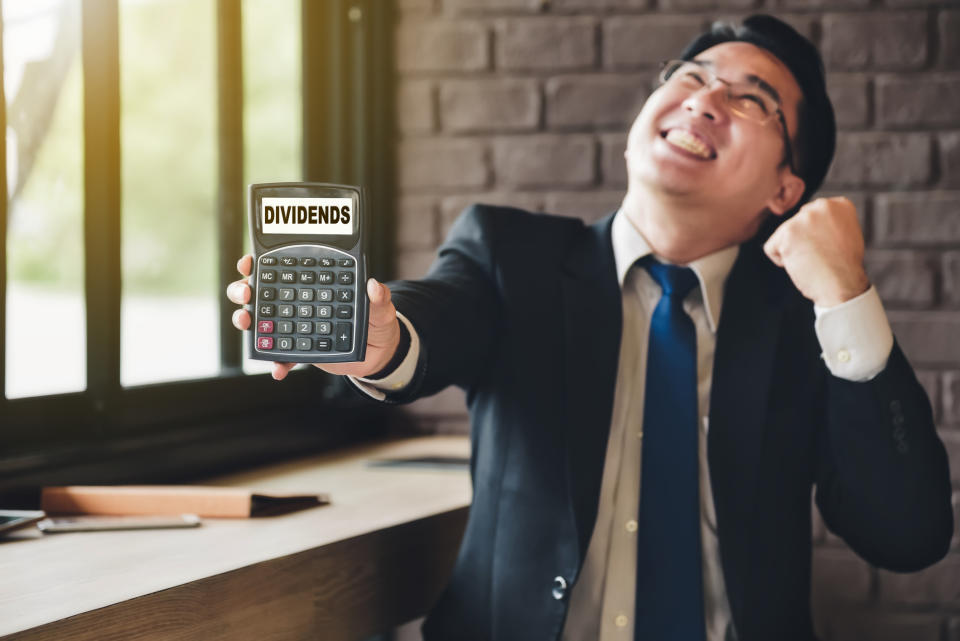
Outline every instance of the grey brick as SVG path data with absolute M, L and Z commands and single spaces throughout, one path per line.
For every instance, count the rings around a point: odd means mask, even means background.
M 541 100 L 538 84 L 535 80 L 521 79 L 492 78 L 472 80 L 448 80 L 441 85 L 439 96 L 441 126 L 443 130 L 458 133 L 482 131 L 518 131 L 536 129 L 539 123 Z
M 845 73 L 843 74 L 835 73 L 828 76 L 828 92 L 834 107 L 838 128 L 862 128 L 869 124 L 869 108 L 870 104 L 868 93 L 869 84 L 866 75 Z
M 939 16 L 939 38 L 940 48 L 938 61 L 940 68 L 960 69 L 960 10 L 943 10 Z
M 486 13 L 490 12 L 501 13 L 511 12 L 526 13 L 535 13 L 541 11 L 548 2 L 544 0 L 443 0 L 444 6 L 455 12 L 470 13 Z
M 952 503 L 954 514 L 954 535 L 952 539 L 953 545 L 955 548 L 960 542 L 960 490 L 954 490 L 952 494 Z M 956 621 L 960 624 L 960 619 Z M 956 631 L 960 632 L 960 628 Z M 957 641 L 960 641 L 959 637 Z
M 940 155 L 941 184 L 946 187 L 960 187 L 960 131 L 940 133 L 937 137 Z
M 939 371 L 931 370 L 917 370 L 916 373 L 918 380 L 923 387 L 930 401 L 933 414 L 934 422 L 939 423 L 943 414 L 941 388 L 940 382 L 941 376 Z
M 814 550 L 812 572 L 812 590 L 818 601 L 866 602 L 870 594 L 871 582 L 871 571 L 870 566 L 847 548 L 818 547 Z
M 880 598 L 882 602 L 913 605 L 952 604 L 960 600 L 960 555 L 948 555 L 944 560 L 920 572 L 908 573 L 897 573 L 880 570 L 879 574 Z
M 487 183 L 489 173 L 485 157 L 485 149 L 482 142 L 474 139 L 418 139 L 401 142 L 398 146 L 398 178 L 400 187 L 407 189 L 429 187 L 484 187 Z
M 401 71 L 475 71 L 487 69 L 489 65 L 489 35 L 485 26 L 476 22 L 450 22 L 438 21 L 407 21 L 400 24 L 396 31 L 396 52 L 397 68 Z
M 937 432 L 944 444 L 950 464 L 950 476 L 954 486 L 960 485 L 960 430 L 950 429 Z M 958 580 L 960 580 L 960 575 L 957 576 Z
M 576 75 L 555 77 L 548 80 L 545 87 L 546 101 L 546 120 L 548 128 L 585 127 L 611 127 L 626 128 L 638 114 L 649 94 L 649 78 L 641 75 L 597 74 L 593 75 Z
M 940 641 L 943 624 L 942 615 L 934 613 L 913 613 L 885 612 L 872 609 L 860 612 L 851 612 L 835 608 L 830 614 L 821 635 L 825 640 L 836 641 Z
M 441 200 L 440 211 L 440 238 L 446 238 L 450 228 L 463 211 L 468 207 L 476 203 L 512 207 L 534 212 L 543 211 L 544 194 L 537 192 L 513 192 L 502 191 L 450 196 Z
M 835 9 L 860 8 L 869 6 L 871 0 L 781 0 L 780 6 L 789 9 Z
M 960 124 L 960 73 L 938 73 L 934 74 L 915 74 L 908 76 L 880 76 L 876 81 L 877 113 L 878 124 L 883 127 L 918 126 L 947 126 Z
M 909 251 L 869 250 L 865 262 L 868 275 L 878 291 L 885 304 L 889 306 L 930 307 L 935 303 L 936 292 L 935 288 L 936 270 L 931 259 L 923 255 Z
M 917 312 L 897 311 L 890 311 L 888 315 L 893 329 L 899 343 L 913 365 L 918 367 L 947 364 L 954 364 L 960 360 L 960 341 L 956 340 L 960 333 L 960 314 L 950 312 L 930 311 Z
M 626 148 L 627 134 L 604 134 L 600 136 L 601 146 L 601 182 L 607 187 L 627 187 L 627 175 L 624 154 Z
M 960 251 L 949 251 L 944 253 L 942 267 L 942 278 L 943 298 L 945 303 L 956 306 L 960 304 Z
M 834 189 L 845 186 L 912 187 L 926 185 L 932 178 L 932 150 L 930 138 L 925 134 L 873 132 L 842 132 L 838 134 L 836 154 L 826 182 L 829 187 Z
M 695 36 L 704 31 L 705 21 L 701 16 L 662 16 L 651 15 L 639 17 L 614 16 L 604 21 L 602 34 L 604 66 L 617 69 L 639 67 L 657 69 L 661 61 L 678 57 L 682 50 Z
M 877 196 L 873 221 L 874 241 L 880 243 L 909 243 L 917 245 L 932 245 L 960 242 L 960 191 L 947 192 L 890 193 Z
M 396 0 L 396 5 L 401 15 L 414 15 L 419 16 L 428 15 L 434 12 L 436 8 L 436 0 Z
M 595 68 L 597 62 L 596 21 L 589 17 L 541 17 L 498 21 L 495 27 L 496 41 L 496 64 L 498 68 L 510 70 L 560 70 Z
M 601 191 L 552 192 L 547 195 L 545 205 L 545 210 L 550 213 L 579 218 L 587 223 L 592 223 L 619 209 L 625 194 L 624 190 L 605 190 Z
M 592 185 L 595 180 L 596 143 L 591 136 L 579 135 L 538 135 L 524 137 L 502 138 L 494 142 L 494 170 L 497 182 L 501 185 L 528 187 L 558 186 L 562 185 L 574 187 Z
M 403 133 L 412 134 L 432 132 L 435 128 L 434 88 L 432 82 L 424 80 L 402 79 L 398 82 L 397 93 L 397 127 Z
M 417 279 L 421 278 L 425 275 L 435 256 L 434 250 L 411 250 L 409 251 L 401 251 L 397 253 L 396 262 L 396 277 L 399 279 Z
M 398 248 L 402 250 L 414 250 L 433 249 L 437 246 L 438 210 L 437 198 L 429 196 L 403 196 L 398 199 L 396 231 L 396 243 Z
M 823 20 L 823 39 L 822 52 L 828 68 L 854 70 L 871 68 L 896 70 L 919 69 L 926 63 L 928 56 L 927 19 L 925 11 L 887 12 L 844 14 L 827 14 Z
M 944 381 L 943 388 L 944 393 L 943 406 L 943 420 L 948 423 L 955 424 L 960 424 L 960 371 L 954 370 L 944 373 L 943 377 Z

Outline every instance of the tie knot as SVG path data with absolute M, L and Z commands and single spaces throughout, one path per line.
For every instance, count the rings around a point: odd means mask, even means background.
M 699 283 L 694 271 L 690 268 L 664 264 L 655 260 L 651 255 L 641 260 L 641 265 L 649 272 L 651 276 L 660 286 L 664 295 L 672 299 L 683 300 L 692 289 Z

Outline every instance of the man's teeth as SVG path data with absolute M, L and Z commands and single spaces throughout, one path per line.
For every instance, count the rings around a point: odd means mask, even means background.
M 682 129 L 672 129 L 667 132 L 666 140 L 675 145 L 703 158 L 708 159 L 711 157 L 711 151 L 704 143 L 690 133 Z

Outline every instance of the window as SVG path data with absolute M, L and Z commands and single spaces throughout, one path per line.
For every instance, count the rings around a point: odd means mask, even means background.
M 245 251 L 245 183 L 282 179 L 364 184 L 369 195 L 370 263 L 378 274 L 388 273 L 392 195 L 392 15 L 388 4 L 367 0 L 313 2 L 252 0 L 1 0 L 4 145 L 0 158 L 9 198 L 0 205 L 0 390 L 0 437 L 6 442 L 0 469 L 0 492 L 25 482 L 141 479 L 161 474 L 210 473 L 213 468 L 365 435 L 378 428 L 381 410 L 362 404 L 339 383 L 310 368 L 279 384 L 244 363 L 241 336 L 229 323 L 233 307 L 223 296 L 225 285 L 236 278 L 235 261 Z

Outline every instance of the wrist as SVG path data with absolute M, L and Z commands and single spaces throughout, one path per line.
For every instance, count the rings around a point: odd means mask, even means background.
M 855 278 L 844 284 L 839 284 L 814 299 L 814 304 L 819 307 L 823 308 L 827 308 L 836 306 L 858 297 L 870 289 L 871 285 L 866 273 L 862 273 Z

